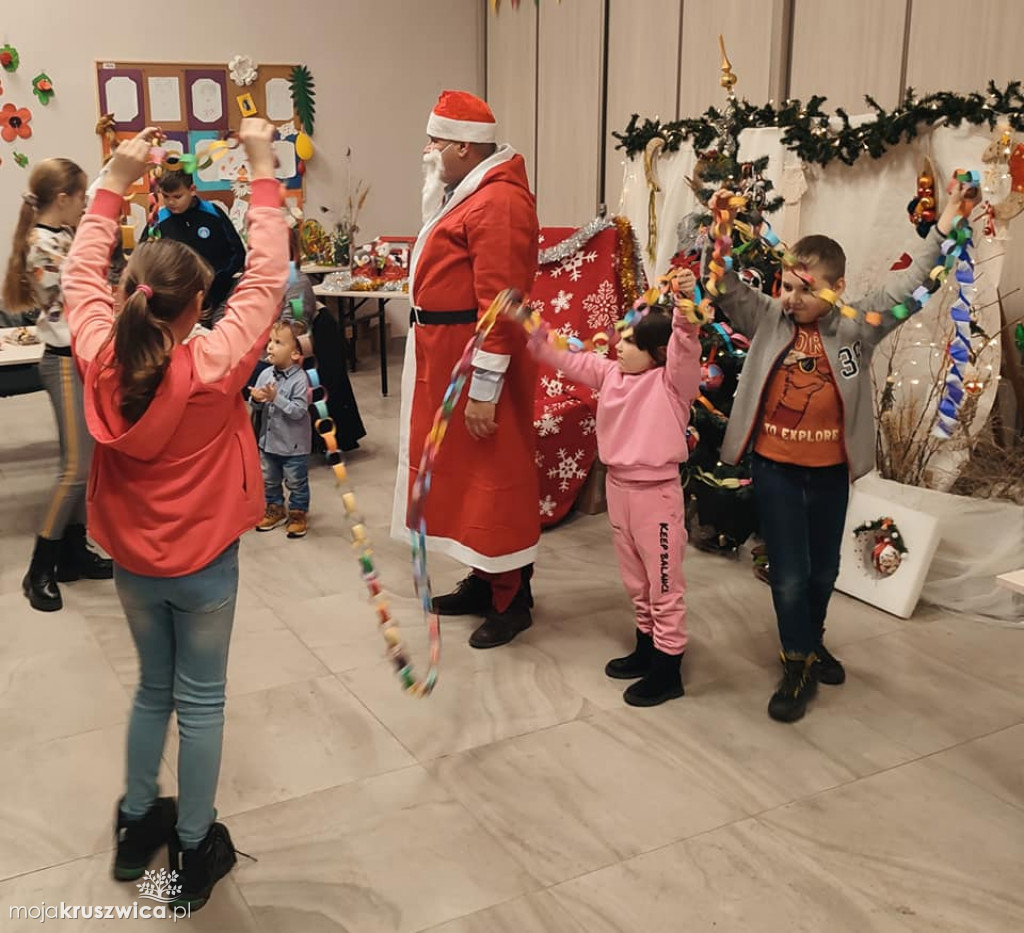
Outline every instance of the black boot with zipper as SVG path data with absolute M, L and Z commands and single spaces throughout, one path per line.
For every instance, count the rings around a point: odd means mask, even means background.
M 57 562 L 57 581 L 62 582 L 71 582 L 81 579 L 104 580 L 113 578 L 113 562 L 100 556 L 89 547 L 86 535 L 86 527 L 81 524 L 71 524 L 66 527 Z

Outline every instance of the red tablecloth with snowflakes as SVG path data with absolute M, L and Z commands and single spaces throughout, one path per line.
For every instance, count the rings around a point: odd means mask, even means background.
M 599 331 L 609 332 L 645 286 L 638 247 L 629 223 L 622 218 L 598 219 L 579 229 L 556 227 L 543 228 L 540 235 L 541 261 L 530 304 L 541 313 L 551 328 L 567 336 L 587 340 Z M 543 528 L 559 522 L 571 509 L 596 458 L 595 414 L 597 394 L 588 387 L 572 384 L 563 373 L 541 365 L 535 402 L 536 458 L 540 481 L 540 515 Z

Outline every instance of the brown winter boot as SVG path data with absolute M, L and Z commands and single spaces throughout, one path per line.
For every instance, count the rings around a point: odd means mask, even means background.
M 287 514 L 283 505 L 279 504 L 267 504 L 264 517 L 256 527 L 256 531 L 265 532 L 270 531 L 278 527 L 287 521 Z
M 306 535 L 308 526 L 307 515 L 307 511 L 297 510 L 289 510 L 288 514 L 287 537 L 291 539 L 301 538 Z

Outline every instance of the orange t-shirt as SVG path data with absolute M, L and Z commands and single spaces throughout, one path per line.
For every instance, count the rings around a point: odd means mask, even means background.
M 769 380 L 763 398 L 759 427 L 754 449 L 761 456 L 779 462 L 818 467 L 838 465 L 846 461 L 843 433 L 843 412 L 842 405 L 817 324 L 797 325 L 797 334 L 790 349 Z

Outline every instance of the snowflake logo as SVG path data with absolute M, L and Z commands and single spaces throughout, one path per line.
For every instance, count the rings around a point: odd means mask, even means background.
M 580 427 L 584 436 L 588 436 L 594 434 L 596 430 L 596 421 L 593 415 L 588 415 L 580 421 Z
M 543 467 L 544 461 L 544 456 L 539 450 L 535 449 L 535 466 L 539 469 Z
M 618 300 L 613 286 L 609 279 L 601 282 L 596 292 L 584 298 L 583 305 L 587 315 L 587 322 L 589 327 L 594 330 L 608 329 L 612 328 L 618 316 Z
M 556 452 L 559 459 L 558 466 L 548 470 L 548 478 L 559 479 L 559 489 L 564 492 L 568 490 L 572 479 L 585 479 L 587 474 L 580 467 L 580 462 L 585 458 L 585 451 L 577 450 L 574 455 L 570 455 L 566 449 L 561 448 Z
M 543 517 L 549 517 L 553 516 L 556 503 L 551 497 L 550 495 L 546 495 L 544 499 L 539 501 L 539 505 L 540 515 Z
M 560 433 L 560 425 L 563 419 L 562 416 L 554 415 L 547 411 L 545 411 L 540 419 L 534 421 L 534 427 L 539 437 L 546 437 Z
M 568 293 L 563 290 L 559 290 L 558 294 L 550 303 L 555 314 L 569 310 L 571 300 L 574 296 L 573 293 Z
M 142 882 L 137 885 L 140 891 L 140 897 L 154 900 L 163 903 L 169 903 L 175 900 L 182 890 L 182 885 L 177 883 L 178 879 L 177 872 L 173 870 L 169 872 L 165 868 L 161 868 L 159 872 L 152 870 L 146 870 Z
M 564 273 L 568 273 L 569 279 L 574 282 L 579 281 L 582 276 L 582 268 L 584 263 L 593 263 L 597 258 L 597 251 L 592 251 L 585 253 L 581 249 L 562 260 L 561 264 L 550 271 L 550 276 L 557 279 Z
M 559 370 L 551 377 L 543 376 L 541 379 L 541 384 L 548 396 L 552 398 L 574 391 L 576 386 L 565 381 L 565 373 Z

